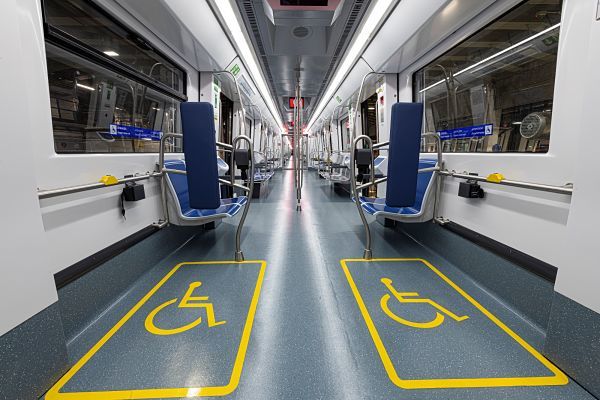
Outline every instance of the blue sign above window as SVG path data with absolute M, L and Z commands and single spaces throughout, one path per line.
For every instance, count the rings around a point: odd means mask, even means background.
M 115 137 L 119 137 L 129 139 L 145 140 L 160 141 L 162 136 L 162 132 L 138 127 L 123 125 L 114 124 L 110 124 L 110 132 L 111 136 Z
M 438 133 L 440 136 L 441 140 L 460 139 L 489 136 L 493 134 L 493 124 L 485 124 L 481 125 L 438 131 Z

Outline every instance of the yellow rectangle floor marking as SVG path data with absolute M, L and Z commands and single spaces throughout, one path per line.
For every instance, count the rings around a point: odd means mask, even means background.
M 358 259 L 344 259 L 340 261 L 342 267 L 377 350 L 387 373 L 390 379 L 394 384 L 403 389 L 427 389 L 460 388 L 504 387 L 513 386 L 553 386 L 564 385 L 568 384 L 568 378 L 564 373 L 507 326 L 440 271 L 426 260 L 417 258 L 391 258 L 389 259 L 374 259 L 370 260 Z M 555 375 L 552 376 L 489 378 L 422 379 L 416 380 L 407 380 L 399 377 L 382 340 L 348 268 L 347 262 L 361 262 L 365 263 L 380 262 L 421 262 L 431 270 L 513 339 L 549 370 Z
M 45 396 L 45 400 L 114 400 L 137 399 L 168 398 L 218 396 L 224 396 L 232 393 L 238 386 L 243 367 L 259 297 L 266 268 L 266 261 L 261 260 L 239 262 L 227 261 L 184 262 L 178 264 L 168 273 L 132 308 L 53 386 Z M 216 386 L 181 388 L 166 388 L 87 392 L 79 392 L 61 393 L 60 391 L 66 384 L 139 309 L 184 265 L 218 265 L 221 264 L 260 264 L 261 266 L 245 323 L 229 382 L 226 386 Z

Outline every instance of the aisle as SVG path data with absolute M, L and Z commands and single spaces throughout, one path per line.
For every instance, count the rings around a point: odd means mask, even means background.
M 242 245 L 248 264 L 216 263 L 233 259 L 235 221 L 225 222 L 215 230 L 197 235 L 155 266 L 69 348 L 72 362 L 82 359 L 64 380 L 61 391 L 79 399 L 165 398 L 226 395 L 233 399 L 507 399 L 548 400 L 593 398 L 576 385 L 474 388 L 498 385 L 505 378 L 515 379 L 508 384 L 564 384 L 564 376 L 509 333 L 535 346 L 539 341 L 539 332 L 488 294 L 454 266 L 406 236 L 373 223 L 374 256 L 403 260 L 367 263 L 343 260 L 362 256 L 362 227 L 353 202 L 334 193 L 328 184 L 310 172 L 306 173 L 301 212 L 296 212 L 294 182 L 291 170 L 274 176 L 269 197 L 252 203 Z M 408 307 L 400 304 L 416 298 L 432 300 Z M 458 385 L 453 379 L 467 379 L 462 389 L 450 388 Z M 409 326 L 411 322 L 417 324 L 430 322 L 428 327 Z M 57 393 L 47 399 L 68 398 Z

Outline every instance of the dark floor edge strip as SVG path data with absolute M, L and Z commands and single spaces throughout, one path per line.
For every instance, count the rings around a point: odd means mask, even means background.
M 160 228 L 150 225 L 117 242 L 78 262 L 54 274 L 54 278 L 57 289 L 61 288 L 72 282 L 93 270 L 102 264 L 115 257 L 131 247 L 157 232 Z
M 442 225 L 445 228 L 509 261 L 541 277 L 554 284 L 555 283 L 558 269 L 552 265 L 522 252 L 488 237 L 474 231 L 459 224 L 450 221 Z

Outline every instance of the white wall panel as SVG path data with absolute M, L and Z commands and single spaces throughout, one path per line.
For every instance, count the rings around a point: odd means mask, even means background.
M 217 65 L 212 68 L 207 68 L 199 64 L 201 70 L 221 69 L 225 67 L 235 58 L 237 54 L 226 36 L 209 6 L 206 0 L 163 0 L 177 18 L 183 25 L 193 36 L 197 41 L 215 61 Z M 197 59 L 201 64 L 203 56 L 199 54 Z M 143 8 L 144 0 L 138 0 Z
M 161 50 L 168 53 L 172 58 L 185 60 L 189 65 L 199 70 L 206 70 L 221 69 L 235 57 L 235 52 L 229 42 L 205 0 L 94 0 L 125 22 L 144 34 L 155 45 L 162 41 Z
M 595 21 L 595 1 L 568 0 L 564 20 L 566 27 L 561 34 L 561 40 L 568 39 L 570 57 L 561 57 L 560 66 L 569 71 L 568 75 L 561 75 L 559 81 L 565 92 L 561 106 L 567 110 L 560 121 L 565 136 L 570 135 L 578 137 L 578 145 L 573 158 L 575 190 L 567 226 L 566 239 L 562 246 L 556 290 L 595 311 L 600 313 L 600 292 L 598 286 L 600 279 L 600 264 L 598 260 L 598 228 L 600 224 L 600 216 L 597 211 L 600 194 L 597 161 L 597 148 L 598 112 L 600 108 L 600 74 L 598 73 L 600 64 L 600 21 Z
M 20 67 L 28 74 L 26 80 L 20 81 L 22 90 L 27 91 L 28 101 L 22 102 L 35 117 L 30 119 L 32 140 L 31 148 L 34 152 L 34 159 L 31 168 L 35 168 L 38 189 L 49 189 L 95 182 L 103 175 L 110 174 L 119 177 L 129 174 L 153 171 L 157 160 L 157 154 L 82 154 L 72 155 L 56 154 L 54 148 L 42 23 L 40 0 L 19 0 L 19 8 L 21 17 L 23 42 L 22 51 L 23 62 Z M 127 204 L 126 220 L 121 215 L 119 209 L 119 198 L 122 187 L 110 188 L 39 201 L 47 240 L 51 249 L 46 261 L 51 271 L 55 273 L 134 233 L 156 221 L 162 216 L 158 192 L 158 181 L 145 181 L 146 199 L 136 203 Z M 187 89 L 190 100 L 198 99 L 198 73 L 192 69 L 187 69 L 188 75 Z
M 49 261 L 49 249 L 44 232 L 37 195 L 32 130 L 38 117 L 27 104 L 36 100 L 27 88 L 29 64 L 27 58 L 23 56 L 27 51 L 39 52 L 39 45 L 29 40 L 32 34 L 28 30 L 30 26 L 40 24 L 40 9 L 31 13 L 23 12 L 21 0 L 5 0 L 0 3 L 0 25 L 3 33 L 0 37 L 0 85 L 2 92 L 0 99 L 0 118 L 3 122 L 2 155 L 0 159 L 0 173 L 3 189 L 0 198 L 0 207 L 3 211 L 0 234 L 0 336 L 56 301 L 57 297 Z
M 398 51 L 434 14 L 450 0 L 402 0 L 396 7 L 382 28 L 365 51 L 363 56 L 371 66 L 376 69 L 393 56 L 400 58 L 403 54 Z M 389 70 L 385 72 L 398 72 L 398 70 Z

